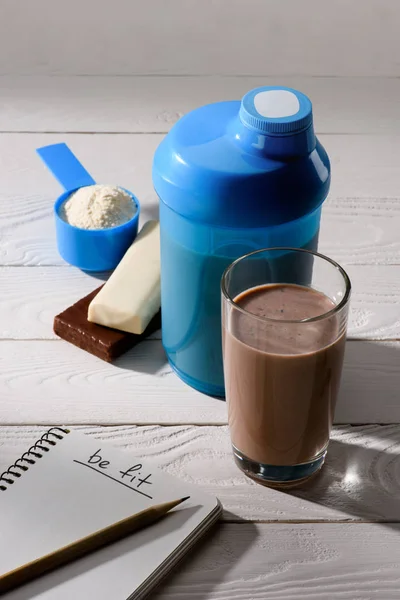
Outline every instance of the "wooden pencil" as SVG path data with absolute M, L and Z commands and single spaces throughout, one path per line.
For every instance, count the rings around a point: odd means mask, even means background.
M 0 594 L 7 592 L 71 561 L 75 560 L 93 551 L 117 541 L 155 522 L 171 510 L 189 498 L 190 496 L 173 501 L 152 506 L 140 512 L 130 516 L 67 545 L 33 561 L 25 564 L 0 576 Z

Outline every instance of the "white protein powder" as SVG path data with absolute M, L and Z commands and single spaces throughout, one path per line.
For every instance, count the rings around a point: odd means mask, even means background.
M 127 222 L 136 214 L 137 208 L 131 196 L 120 188 L 114 186 L 102 185 L 95 185 L 79 188 L 76 192 L 72 193 L 62 205 L 59 212 L 60 217 L 67 222 L 72 225 L 82 229 L 103 229 L 117 226 Z

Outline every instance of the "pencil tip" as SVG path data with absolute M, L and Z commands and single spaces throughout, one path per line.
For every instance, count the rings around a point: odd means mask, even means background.
M 183 502 L 189 499 L 190 497 L 191 496 L 186 496 L 188 497 L 181 498 L 181 502 Z

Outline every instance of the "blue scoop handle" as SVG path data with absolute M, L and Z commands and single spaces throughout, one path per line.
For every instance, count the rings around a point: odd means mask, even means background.
M 48 168 L 66 191 L 71 191 L 84 186 L 95 185 L 95 181 L 82 165 L 76 157 L 65 143 L 59 143 L 38 148 L 36 151 Z

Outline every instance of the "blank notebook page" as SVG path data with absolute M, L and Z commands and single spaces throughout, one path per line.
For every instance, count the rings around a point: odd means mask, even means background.
M 156 469 L 152 463 L 135 457 L 129 452 L 116 449 L 110 444 L 76 432 L 72 430 L 59 440 L 55 446 L 43 443 L 49 450 L 24 472 L 15 468 L 22 475 L 0 493 L 0 574 L 5 573 L 144 509 L 150 506 L 190 495 L 190 499 L 156 523 L 110 546 L 97 551 L 2 596 L 8 600 L 67 600 L 93 597 L 97 600 L 124 600 L 130 597 L 136 598 L 134 592 L 150 577 L 157 579 L 155 572 L 165 560 L 210 519 L 210 515 L 220 513 L 217 499 L 204 494 L 198 489 Z

